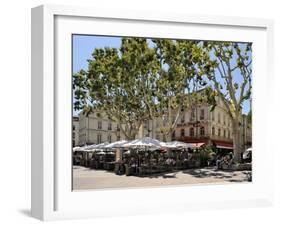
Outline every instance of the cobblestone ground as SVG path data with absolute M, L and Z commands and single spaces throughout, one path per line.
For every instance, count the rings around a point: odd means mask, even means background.
M 147 187 L 177 185 L 211 183 L 221 184 L 226 183 L 244 182 L 248 182 L 248 177 L 249 171 L 226 171 L 216 170 L 213 168 L 191 169 L 166 173 L 149 175 L 142 177 L 133 176 L 117 175 L 113 172 L 103 171 L 105 170 L 95 170 L 79 166 L 73 166 L 73 190 L 89 189 L 93 189 L 135 187 Z

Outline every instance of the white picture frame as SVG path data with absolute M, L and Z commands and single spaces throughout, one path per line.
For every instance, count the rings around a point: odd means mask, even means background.
M 273 46 L 273 24 L 272 20 L 245 18 L 187 15 L 164 12 L 142 12 L 106 10 L 67 6 L 45 5 L 32 9 L 32 187 L 32 194 L 31 209 L 32 216 L 42 220 L 49 220 L 139 214 L 182 211 L 201 209 L 242 207 L 271 205 L 273 201 L 273 177 L 268 176 L 267 172 L 273 172 L 273 150 L 269 148 L 269 139 L 266 132 L 269 128 L 266 122 L 268 111 L 271 101 L 267 97 L 273 92 L 268 87 L 275 83 L 272 71 Z M 71 192 L 71 148 L 69 140 L 71 136 L 71 114 L 69 113 L 71 104 L 71 91 L 70 77 L 61 76 L 71 72 L 71 46 L 69 42 L 72 33 L 162 37 L 197 39 L 242 41 L 253 41 L 254 76 L 253 89 L 253 149 L 255 150 L 253 166 L 253 182 L 248 184 L 185 186 L 174 186 L 170 187 L 102 190 L 82 192 Z M 189 36 L 185 31 L 192 31 Z

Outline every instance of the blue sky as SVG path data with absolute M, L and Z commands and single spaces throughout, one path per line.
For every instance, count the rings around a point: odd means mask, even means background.
M 96 36 L 78 35 L 73 35 L 73 73 L 75 73 L 81 70 L 82 69 L 86 70 L 88 66 L 88 61 L 86 60 L 91 59 L 91 55 L 93 51 L 95 48 L 114 47 L 119 47 L 121 44 L 121 38 L 115 37 Z
M 121 38 L 119 37 L 97 36 L 91 35 L 73 35 L 73 61 L 72 68 L 74 74 L 82 69 L 87 70 L 88 66 L 88 61 L 86 60 L 91 59 L 91 55 L 94 49 L 97 48 L 112 47 L 116 48 L 120 47 L 121 43 Z M 250 108 L 250 102 L 246 101 L 243 106 L 243 113 L 248 113 Z M 235 76 L 235 73 L 234 76 L 234 81 L 240 84 L 242 80 L 240 75 Z M 77 115 L 78 112 L 74 112 L 74 115 Z M 234 72 L 238 74 L 238 71 Z

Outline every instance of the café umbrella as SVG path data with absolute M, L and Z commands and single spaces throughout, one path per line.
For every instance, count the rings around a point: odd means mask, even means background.
M 157 149 L 161 148 L 162 142 L 159 141 L 155 139 L 148 137 L 144 137 L 142 138 L 136 139 L 132 141 L 128 142 L 124 144 L 123 145 L 124 149 L 125 148 L 137 149 L 138 153 L 140 151 L 154 150 L 158 150 Z M 140 164 L 140 156 L 138 156 L 138 167 Z
M 191 148 L 192 146 L 186 143 L 178 141 L 174 141 L 170 142 L 167 142 L 163 144 L 163 147 L 168 148 L 172 148 L 170 149 L 174 148 L 176 149 L 179 148 Z
M 75 151 L 79 151 L 83 148 L 81 147 L 77 146 L 73 148 L 74 153 Z
M 97 144 L 95 148 L 96 149 L 105 149 L 106 145 L 110 144 L 108 143 L 110 142 L 105 142 L 103 143 Z
M 95 154 L 100 155 L 105 155 L 107 153 L 103 151 L 99 151 L 101 152 L 98 152 Z
M 144 137 L 142 138 L 136 139 L 132 141 L 126 143 L 121 146 L 124 148 L 137 148 L 141 150 L 155 150 L 159 148 L 163 145 L 162 142 L 159 141 L 155 139 L 148 137 Z
M 84 148 L 84 150 L 90 150 L 97 149 L 101 149 L 106 148 L 104 147 L 110 143 L 107 142 L 103 142 L 105 143 L 97 144 L 90 145 Z
M 107 149 L 114 148 L 122 148 L 124 144 L 128 143 L 128 141 L 126 140 L 119 140 L 121 141 L 117 141 L 106 145 L 103 147 Z

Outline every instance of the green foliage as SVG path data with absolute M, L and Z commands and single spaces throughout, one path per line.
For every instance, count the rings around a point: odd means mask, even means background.
M 195 152 L 194 156 L 195 160 L 200 161 L 200 165 L 203 166 L 207 166 L 208 162 L 209 158 L 210 160 L 211 155 L 213 152 L 211 148 L 207 147 L 203 147 L 199 149 Z
M 100 111 L 104 111 L 111 119 L 123 124 L 127 124 L 127 129 L 136 131 L 142 123 L 149 119 L 166 114 L 166 127 L 162 129 L 167 134 L 171 133 L 174 127 L 174 122 L 171 117 L 172 111 L 188 105 L 190 101 L 187 95 L 190 91 L 189 81 L 196 79 L 201 82 L 201 85 L 205 85 L 198 64 L 202 65 L 201 52 L 197 42 L 180 40 L 179 41 L 159 39 L 152 40 L 153 46 L 149 47 L 147 39 L 143 38 L 123 38 L 122 43 L 120 48 L 105 48 L 95 49 L 92 54 L 92 58 L 88 60 L 88 70 L 75 74 L 73 83 L 75 100 L 74 106 L 76 110 L 83 110 L 84 114 L 88 114 L 96 109 Z
M 141 124 L 150 119 L 162 116 L 165 123 L 160 130 L 166 135 L 170 135 L 174 129 L 181 109 L 193 104 L 192 101 L 201 102 L 206 101 L 212 105 L 212 110 L 216 107 L 218 98 L 222 99 L 232 120 L 241 113 L 241 107 L 243 102 L 251 98 L 251 43 L 247 44 L 242 48 L 240 44 L 231 42 L 201 41 L 157 39 L 148 40 L 144 38 L 123 38 L 120 48 L 98 48 L 93 51 L 92 58 L 88 60 L 88 69 L 80 71 L 73 76 L 73 84 L 75 101 L 74 106 L 75 110 L 82 110 L 86 115 L 96 110 L 104 112 L 112 120 L 116 121 L 119 125 L 124 124 L 127 138 L 133 138 L 138 130 Z M 238 71 L 241 76 L 242 84 L 233 81 L 234 71 Z M 205 88 L 204 95 L 197 90 L 201 88 Z M 222 79 L 217 79 L 219 74 Z
M 205 72 L 207 79 L 211 82 L 217 93 L 218 98 L 222 101 L 226 108 L 229 116 L 232 121 L 232 127 L 238 125 L 242 114 L 242 107 L 245 101 L 251 99 L 251 92 L 252 86 L 251 82 L 252 78 L 252 61 L 251 57 L 252 49 L 252 43 L 219 42 L 209 42 L 209 44 L 204 44 L 202 50 L 202 51 L 206 52 L 209 57 L 207 57 L 206 62 L 207 67 L 205 67 Z M 235 160 L 239 161 L 242 146 L 240 142 L 243 139 L 233 139 L 235 150 L 234 149 Z M 234 131 L 239 131 L 239 128 L 233 128 Z M 242 136 L 239 132 L 235 137 Z M 235 82 L 239 80 L 239 84 Z

